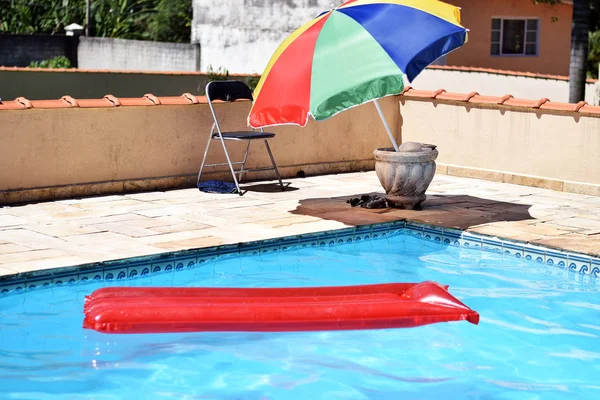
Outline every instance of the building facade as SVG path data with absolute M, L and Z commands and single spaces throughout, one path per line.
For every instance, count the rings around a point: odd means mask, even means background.
M 489 68 L 494 69 L 568 76 L 569 70 L 572 12 L 572 4 L 564 4 L 552 6 L 545 4 L 534 4 L 532 0 L 449 0 L 452 4 L 461 7 L 462 24 L 470 30 L 468 44 L 447 56 L 446 65 Z
M 457 50 L 438 62 L 438 64 L 499 69 L 543 74 L 568 75 L 569 66 L 572 10 L 572 4 L 564 4 L 553 6 L 542 4 L 535 5 L 532 0 L 447 0 L 452 4 L 461 7 L 462 25 L 470 29 L 469 42 L 462 48 Z M 331 7 L 332 3 L 341 4 L 341 0 L 194 0 L 194 19 L 192 29 L 192 41 L 201 44 L 201 70 L 224 68 L 231 73 L 262 73 L 270 58 L 280 43 L 294 30 Z

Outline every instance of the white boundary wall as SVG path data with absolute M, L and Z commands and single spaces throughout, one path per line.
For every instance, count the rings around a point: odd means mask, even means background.
M 193 0 L 194 16 L 192 27 L 192 42 L 201 43 L 202 49 L 201 71 L 207 71 L 209 64 L 215 71 L 220 67 L 227 68 L 230 73 L 253 74 L 262 74 L 272 54 L 289 34 L 324 11 L 329 9 L 331 4 L 341 5 L 341 0 Z
M 83 69 L 91 69 L 137 71 L 172 71 L 191 72 L 199 70 L 200 56 L 200 49 L 198 44 L 173 43 L 93 37 L 89 38 L 81 36 L 78 48 L 78 68 Z
M 440 69 L 425 69 L 410 85 L 417 90 L 431 90 L 444 89 L 448 92 L 469 93 L 474 91 L 487 96 L 502 96 L 506 94 L 512 94 L 515 98 L 528 99 L 536 99 L 547 98 L 551 101 L 569 103 L 569 82 L 565 80 L 527 77 L 521 76 L 467 71 Z M 600 83 L 587 83 L 585 100 L 592 105 L 600 105 Z

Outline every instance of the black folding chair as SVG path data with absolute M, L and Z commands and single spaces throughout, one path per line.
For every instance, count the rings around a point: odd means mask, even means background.
M 264 132 L 262 128 L 258 131 L 254 130 L 222 132 L 221 128 L 214 108 L 212 102 L 216 100 L 228 101 L 233 102 L 239 99 L 246 99 L 253 101 L 252 93 L 250 89 L 244 82 L 231 80 L 229 81 L 214 81 L 207 83 L 205 91 L 214 122 L 211 129 L 197 181 L 199 184 L 204 167 L 221 166 L 228 165 L 232 174 L 233 179 L 239 194 L 243 195 L 239 185 L 244 173 L 256 171 L 274 170 L 282 190 L 285 190 L 274 158 L 267 140 L 275 137 L 274 133 Z M 272 163 L 272 167 L 249 169 L 245 168 L 249 152 L 250 145 L 253 140 L 263 140 Z M 213 140 L 220 140 L 228 163 L 205 164 L 210 145 Z M 243 141 L 248 141 L 243 161 L 232 162 L 225 143 L 226 140 Z M 232 165 L 241 165 L 240 171 L 236 171 Z

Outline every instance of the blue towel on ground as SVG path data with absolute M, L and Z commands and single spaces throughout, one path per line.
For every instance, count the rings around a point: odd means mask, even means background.
M 210 180 L 198 182 L 198 190 L 209 193 L 236 193 L 237 189 L 234 183 L 224 181 L 216 180 Z

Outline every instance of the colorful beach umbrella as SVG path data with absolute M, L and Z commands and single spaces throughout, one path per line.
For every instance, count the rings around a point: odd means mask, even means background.
M 467 30 L 460 25 L 460 8 L 435 0 L 349 0 L 337 7 L 323 13 L 291 34 L 277 49 L 267 66 L 254 92 L 254 103 L 248 118 L 248 124 L 253 128 L 290 124 L 306 126 L 309 115 L 318 121 L 325 120 L 342 111 L 369 101 L 374 101 L 395 147 L 397 146 L 377 102 L 378 98 L 401 93 L 404 88 L 404 74 L 410 82 L 427 66 L 439 58 L 463 45 L 467 39 Z

